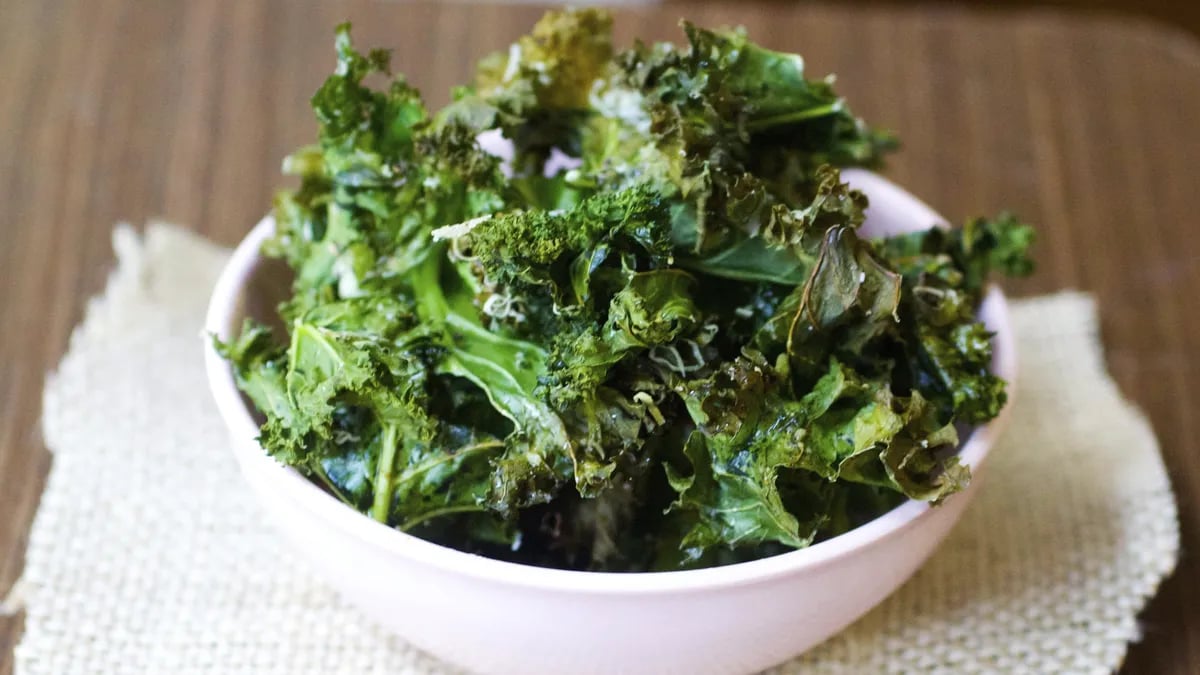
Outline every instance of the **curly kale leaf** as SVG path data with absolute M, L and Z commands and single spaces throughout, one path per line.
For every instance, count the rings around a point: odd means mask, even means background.
M 1006 400 L 1004 381 L 990 372 L 992 356 L 991 335 L 974 317 L 988 277 L 996 271 L 1012 276 L 1029 274 L 1034 266 L 1027 252 L 1033 240 L 1033 230 L 1008 213 L 994 219 L 974 218 L 958 229 L 939 228 L 887 238 L 879 243 L 879 253 L 893 264 L 904 280 L 900 331 L 905 345 L 904 363 L 908 364 L 907 380 L 935 407 L 941 420 L 955 419 L 970 424 L 987 421 L 998 415 Z
M 319 143 L 296 152 L 283 162 L 285 171 L 301 176 L 300 189 L 278 195 L 275 202 L 276 234 L 266 247 L 267 252 L 284 258 L 296 271 L 295 294 L 284 313 L 290 319 L 320 303 L 378 292 L 403 292 L 403 275 L 421 261 L 428 247 L 428 233 L 434 228 L 505 208 L 516 197 L 500 172 L 499 161 L 481 149 L 473 133 L 459 124 L 433 126 L 417 91 L 397 77 L 383 90 L 374 90 L 362 82 L 368 75 L 387 72 L 388 52 L 375 51 L 364 57 L 352 48 L 348 24 L 337 28 L 337 68 L 311 99 L 319 125 Z
M 884 153 L 892 149 L 894 141 L 889 133 L 872 131 L 851 114 L 845 101 L 833 90 L 832 79 L 806 80 L 804 60 L 799 55 L 773 51 L 752 43 L 744 30 L 709 31 L 685 21 L 684 26 L 691 48 L 691 57 L 700 67 L 707 63 L 728 96 L 736 97 L 744 109 L 746 130 L 752 135 L 771 130 L 787 129 L 783 140 L 818 156 L 811 158 L 815 165 L 874 165 L 880 162 Z
M 825 235 L 831 228 L 852 229 L 862 224 L 867 201 L 864 195 L 841 181 L 840 172 L 829 165 L 817 170 L 818 187 L 811 201 L 800 208 L 790 209 L 777 205 L 769 218 L 757 232 L 728 238 L 724 248 L 710 255 L 698 256 L 689 251 L 679 254 L 679 265 L 714 276 L 745 281 L 763 281 L 784 285 L 801 284 L 807 279 L 818 259 L 818 250 Z M 676 227 L 672 232 L 676 246 L 687 249 L 694 245 L 693 231 Z
M 608 75 L 612 60 L 611 16 L 600 9 L 572 9 L 548 12 L 534 27 L 530 34 L 522 37 L 506 51 L 493 54 L 479 62 L 473 87 L 458 89 L 454 103 L 439 114 L 439 120 L 459 122 L 476 131 L 499 128 L 514 145 L 514 167 L 517 175 L 540 175 L 542 165 L 555 148 L 577 152 L 578 140 L 577 125 L 589 116 L 590 96 L 595 82 Z
M 684 564 L 703 558 L 710 548 L 734 549 L 775 543 L 798 549 L 809 544 L 832 520 L 831 505 L 848 484 L 883 487 L 913 498 L 936 502 L 964 487 L 970 472 L 946 452 L 958 442 L 953 426 L 930 426 L 927 405 L 918 393 L 906 400 L 892 395 L 887 378 L 867 379 L 833 358 L 827 372 L 805 396 L 794 401 L 781 394 L 782 375 L 754 359 L 739 358 L 705 380 L 681 382 L 675 389 L 686 401 L 696 427 L 684 446 L 691 473 L 666 465 L 671 485 L 680 495 L 670 509 L 686 514 L 687 528 L 680 542 Z M 821 481 L 805 480 L 800 476 L 819 477 Z
M 417 92 L 400 79 L 394 80 L 387 91 L 376 91 L 362 84 L 365 77 L 373 73 L 388 73 L 390 52 L 376 49 L 364 57 L 352 47 L 349 23 L 338 26 L 336 38 L 337 68 L 312 97 L 312 106 L 320 126 L 319 141 L 324 154 L 324 174 L 337 183 L 345 185 L 388 184 L 397 161 L 411 154 L 415 126 L 428 116 Z
M 602 161 L 585 159 L 589 166 L 616 166 L 618 176 L 653 177 L 668 184 L 690 206 L 688 216 L 694 223 L 693 245 L 698 254 L 725 249 L 729 235 L 754 234 L 769 224 L 777 210 L 800 208 L 809 202 L 816 187 L 814 176 L 820 166 L 875 166 L 893 146 L 890 135 L 870 130 L 851 113 L 828 81 L 807 81 L 798 56 L 769 51 L 750 43 L 742 31 L 712 32 L 684 23 L 689 45 L 685 51 L 668 45 L 638 46 L 619 55 L 620 75 L 598 90 L 597 99 L 622 112 L 614 122 L 594 123 L 584 128 L 584 147 L 603 151 Z M 638 135 L 652 137 L 658 156 L 648 155 L 644 145 L 629 140 Z
M 530 92 L 534 100 L 520 102 L 521 108 L 562 109 L 582 110 L 587 108 L 593 84 L 607 73 L 613 54 L 611 38 L 612 19 L 606 12 L 596 9 L 566 9 L 548 12 L 533 28 L 530 34 L 521 38 L 507 51 L 489 56 L 480 63 L 476 76 L 476 89 L 480 96 L 504 105 L 515 92 Z
M 696 428 L 688 437 L 683 449 L 691 468 L 690 474 L 666 465 L 670 485 L 680 494 L 670 509 L 687 513 L 690 525 L 679 544 L 685 563 L 699 559 L 709 547 L 721 546 L 731 548 L 776 542 L 795 548 L 806 546 L 815 537 L 822 516 L 810 513 L 803 524 L 786 506 L 776 481 L 781 469 L 796 466 L 801 455 L 789 430 L 777 430 L 784 442 L 764 442 L 758 432 L 766 426 L 765 419 L 774 415 L 772 392 L 777 376 L 764 364 L 740 357 L 706 379 L 679 383 L 675 389 L 685 401 Z
M 584 199 L 569 209 L 549 211 L 535 209 L 515 211 L 439 229 L 434 236 L 451 240 L 451 248 L 465 276 L 473 279 L 482 312 L 496 325 L 505 325 L 521 336 L 553 334 L 592 318 L 595 307 L 603 308 L 611 296 L 623 286 L 631 272 L 665 266 L 671 257 L 662 201 L 644 186 L 613 192 L 607 192 Z
M 993 219 L 981 218 L 969 219 L 961 228 L 936 228 L 888 238 L 881 243 L 882 253 L 894 262 L 907 277 L 936 276 L 945 284 L 973 294 L 979 293 L 990 276 L 996 272 L 1009 276 L 1026 276 L 1033 272 L 1033 263 L 1027 252 L 1034 241 L 1034 229 L 1009 213 L 1003 213 Z
M 264 330 L 252 328 L 232 344 L 221 346 L 225 354 L 235 362 L 239 380 L 267 417 L 261 440 L 268 451 L 281 460 L 321 476 L 344 499 L 358 504 L 365 484 L 370 483 L 373 496 L 369 510 L 374 517 L 388 523 L 400 503 L 407 518 L 422 517 L 425 511 L 458 504 L 460 497 L 444 490 L 438 499 L 417 499 L 418 494 L 429 487 L 414 479 L 414 471 L 427 481 L 429 473 L 420 466 L 435 464 L 431 445 L 438 426 L 425 412 L 425 366 L 428 335 L 414 323 L 410 308 L 375 297 L 368 306 L 361 298 L 323 306 L 296 320 L 290 328 L 291 338 L 285 352 L 272 345 Z M 348 457 L 343 451 L 351 438 L 358 449 Z M 447 461 L 462 461 L 458 458 L 443 457 Z

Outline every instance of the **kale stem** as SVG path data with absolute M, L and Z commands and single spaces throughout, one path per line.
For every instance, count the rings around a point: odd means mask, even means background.
M 374 497 L 371 514 L 378 522 L 387 523 L 393 496 L 393 487 L 394 467 L 397 451 L 397 429 L 393 426 L 389 425 L 384 427 L 382 444 L 376 470 L 376 478 L 374 488 Z
M 843 104 L 840 100 L 823 106 L 799 110 L 761 119 L 749 121 L 746 126 L 749 130 L 754 131 L 772 127 L 778 125 L 792 123 L 814 118 L 821 117 L 837 112 Z
M 431 519 L 445 515 L 460 513 L 485 511 L 486 507 L 479 505 L 457 505 L 428 511 L 404 522 L 397 528 L 403 531 L 407 531 Z

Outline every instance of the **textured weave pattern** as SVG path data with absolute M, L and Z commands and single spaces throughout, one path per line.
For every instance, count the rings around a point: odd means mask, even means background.
M 387 638 L 315 580 L 268 527 L 238 473 L 205 381 L 198 341 L 207 294 L 227 253 L 175 227 L 151 226 L 143 242 L 125 227 L 114 235 L 120 261 L 103 296 L 94 301 L 45 393 L 44 435 L 55 459 L 30 542 L 25 579 L 27 628 L 17 653 L 19 675 L 94 673 L 444 673 L 448 669 L 393 638 Z M 1154 437 L 1141 415 L 1122 399 L 1102 368 L 1092 301 L 1084 295 L 1064 294 L 1014 304 L 1023 375 L 1009 431 L 988 460 L 986 484 L 953 534 L 909 584 L 849 630 L 779 670 L 783 673 L 1110 673 L 1120 662 L 1128 643 L 1138 637 L 1136 614 L 1177 560 L 1178 528 L 1175 506 Z

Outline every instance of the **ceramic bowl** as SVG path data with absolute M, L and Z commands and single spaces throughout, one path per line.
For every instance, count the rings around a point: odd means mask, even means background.
M 230 367 L 209 347 L 206 356 L 208 377 L 242 471 L 268 515 L 327 583 L 384 627 L 431 654 L 475 672 L 529 674 L 641 673 L 694 675 L 756 672 L 803 652 L 841 630 L 890 595 L 923 563 L 959 518 L 977 490 L 981 465 L 1004 424 L 1004 415 L 970 433 L 960 449 L 960 457 L 977 475 L 971 486 L 936 508 L 912 500 L 852 531 L 804 549 L 756 561 L 693 571 L 618 574 L 552 570 L 498 561 L 446 548 L 389 528 L 345 506 L 294 471 L 271 460 L 257 442 L 258 427 L 249 404 L 237 391 Z M 215 287 L 207 318 L 207 331 L 228 339 L 248 315 L 268 321 L 289 287 L 287 270 L 258 253 L 274 226 L 270 217 L 259 223 L 234 252 Z M 885 234 L 928 228 L 944 221 L 936 212 L 904 190 L 870 171 L 847 170 L 843 177 L 870 197 L 866 233 Z M 995 334 L 993 371 L 1013 383 L 1016 369 L 1013 336 L 1004 296 L 993 286 L 981 306 L 980 317 Z

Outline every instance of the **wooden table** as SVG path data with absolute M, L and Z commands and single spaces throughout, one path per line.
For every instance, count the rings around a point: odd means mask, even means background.
M 702 24 L 744 23 L 756 39 L 774 47 L 802 51 L 814 73 L 833 72 L 860 115 L 900 132 L 907 147 L 890 164 L 889 174 L 954 219 L 1010 207 L 1041 225 L 1038 276 L 1010 288 L 1016 295 L 1079 287 L 1099 296 L 1108 364 L 1123 391 L 1145 410 L 1157 431 L 1176 487 L 1182 517 L 1183 560 L 1143 617 L 1146 639 L 1131 650 L 1126 672 L 1194 674 L 1200 654 L 1200 509 L 1200 392 L 1200 272 L 1200 47 L 1193 39 L 1146 23 L 1101 21 L 1054 13 L 978 14 L 941 8 L 918 10 L 756 5 L 733 1 L 619 14 L 619 35 L 678 39 L 675 23 L 681 10 Z M 26 534 L 50 460 L 36 432 L 43 375 L 60 357 L 87 298 L 101 288 L 112 259 L 110 232 L 114 222 L 163 218 L 188 225 L 225 244 L 234 244 L 268 207 L 283 154 L 313 137 L 315 127 L 306 101 L 332 65 L 331 28 L 344 17 L 355 20 L 360 44 L 394 47 L 396 65 L 438 105 L 484 53 L 499 48 L 533 24 L 539 10 L 478 6 L 300 0 L 207 0 L 169 3 L 132 0 L 0 0 L 0 401 L 0 591 L 6 590 L 19 573 Z M 8 670 L 20 622 L 0 618 L 0 674 Z

